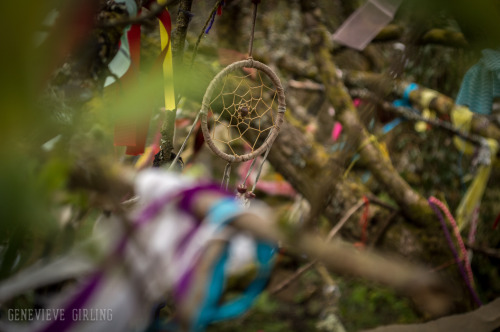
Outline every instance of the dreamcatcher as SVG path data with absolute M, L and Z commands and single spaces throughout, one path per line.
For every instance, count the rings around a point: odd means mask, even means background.
M 283 121 L 286 108 L 284 90 L 278 77 L 268 66 L 252 58 L 252 54 L 257 8 L 260 0 L 252 0 L 254 6 L 252 27 L 249 46 L 249 55 L 248 59 L 232 63 L 225 68 L 210 82 L 203 99 L 201 109 L 195 120 L 195 125 L 201 117 L 201 126 L 204 138 L 207 144 L 216 155 L 227 162 L 221 185 L 228 189 L 231 167 L 233 163 L 243 162 L 252 160 L 251 166 L 242 184 L 238 186 L 238 195 L 246 202 L 255 196 L 253 193 L 264 163 L 272 145 L 278 134 Z M 247 192 L 246 183 L 256 163 L 258 155 L 264 154 L 257 171 L 252 190 Z

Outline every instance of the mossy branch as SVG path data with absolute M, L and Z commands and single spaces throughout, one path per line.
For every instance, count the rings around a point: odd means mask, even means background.
M 432 44 L 437 45 L 460 48 L 468 47 L 468 43 L 464 35 L 460 32 L 446 29 L 436 28 L 432 28 L 426 32 L 419 38 L 416 41 L 417 44 L 422 45 Z M 396 41 L 402 38 L 405 31 L 404 27 L 396 24 L 389 24 L 382 29 L 373 40 L 373 42 L 381 42 Z
M 344 71 L 342 76 L 346 85 L 352 87 L 361 87 L 366 88 L 377 94 L 383 99 L 390 94 L 394 94 L 399 96 L 403 95 L 410 82 L 399 80 L 394 80 L 382 74 L 368 72 L 348 71 Z M 451 98 L 434 90 L 420 86 L 409 94 L 409 99 L 414 106 L 420 109 L 428 108 L 435 111 L 440 115 L 450 117 L 452 113 L 457 106 Z M 500 142 L 500 129 L 485 116 L 480 114 L 474 113 L 472 119 L 470 133 L 488 138 L 494 139 Z
M 435 218 L 425 198 L 412 189 L 408 183 L 401 178 L 388 157 L 384 157 L 385 154 L 380 145 L 374 137 L 370 135 L 359 119 L 356 109 L 346 88 L 333 61 L 330 51 L 330 35 L 326 28 L 322 25 L 316 16 L 316 12 L 308 11 L 304 15 L 304 21 L 311 43 L 311 49 L 314 55 L 315 62 L 322 81 L 325 87 L 325 92 L 331 104 L 334 108 L 347 133 L 352 137 L 357 139 L 358 151 L 374 175 L 389 194 L 398 204 L 406 217 L 416 225 L 421 226 L 428 225 Z

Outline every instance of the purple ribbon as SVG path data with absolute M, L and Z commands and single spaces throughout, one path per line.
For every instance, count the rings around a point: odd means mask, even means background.
M 79 309 L 85 306 L 88 301 L 101 283 L 104 275 L 104 271 L 97 271 L 90 279 L 87 283 L 80 291 L 66 306 L 64 312 L 71 312 L 76 309 Z M 68 330 L 74 323 L 74 319 L 66 319 L 62 320 L 60 319 L 53 321 L 48 325 L 39 331 L 42 332 L 49 332 L 56 331 L 63 332 Z

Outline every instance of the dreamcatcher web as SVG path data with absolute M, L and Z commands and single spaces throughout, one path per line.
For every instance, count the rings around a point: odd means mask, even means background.
M 248 152 L 253 153 L 261 144 L 262 139 L 266 139 L 277 127 L 277 120 L 278 105 L 277 100 L 278 92 L 269 78 L 256 69 L 254 74 L 242 74 L 235 72 L 226 75 L 214 90 L 219 92 L 210 101 L 208 112 L 210 135 L 212 140 L 229 154 L 237 157 Z

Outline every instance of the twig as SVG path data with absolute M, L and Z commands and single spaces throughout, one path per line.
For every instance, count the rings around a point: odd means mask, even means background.
M 492 248 L 482 247 L 476 245 L 468 242 L 465 242 L 466 247 L 473 250 L 474 251 L 487 256 L 492 257 L 490 258 L 500 259 L 500 251 Z
M 184 49 L 185 41 L 188 28 L 191 18 L 192 14 L 190 13 L 193 0 L 182 0 L 179 6 L 179 12 L 177 18 L 176 24 L 177 26 L 175 30 L 172 34 L 172 49 L 174 64 L 174 68 L 178 68 L 182 66 L 183 61 Z
M 452 260 L 448 260 L 448 261 L 438 266 L 431 269 L 430 271 L 433 272 L 437 272 L 446 268 L 457 264 L 457 263 L 453 258 Z M 466 258 L 461 258 L 460 260 L 462 263 L 465 259 Z
M 423 121 L 430 124 L 435 127 L 442 129 L 460 137 L 465 140 L 477 145 L 481 145 L 483 140 L 480 136 L 473 134 L 469 134 L 463 131 L 456 128 L 451 124 L 447 122 L 443 121 L 439 119 L 431 119 L 423 117 L 420 115 L 413 112 L 406 108 L 402 107 L 395 107 L 391 104 L 387 102 L 384 102 L 383 105 L 384 108 L 390 111 L 401 115 L 411 120 L 416 121 Z
M 270 294 L 275 294 L 279 292 L 285 288 L 291 283 L 300 277 L 304 273 L 312 267 L 318 262 L 318 258 L 313 260 L 297 270 L 293 275 L 286 279 L 270 291 Z M 341 220 L 332 228 L 327 237 L 325 241 L 331 241 L 333 238 L 343 226 L 356 211 L 364 205 L 364 201 L 360 200 L 358 203 L 349 209 Z
M 360 200 L 359 202 L 348 210 L 344 216 L 332 229 L 329 233 L 326 239 L 326 241 L 331 241 L 333 238 L 337 233 L 344 225 L 353 214 L 360 208 L 364 205 L 364 201 Z
M 163 9 L 169 6 L 176 4 L 180 0 L 171 0 L 161 5 L 157 4 L 156 2 L 151 4 L 149 8 L 150 8 L 149 12 L 140 14 L 134 17 L 126 19 L 114 21 L 105 22 L 98 24 L 98 28 L 110 28 L 118 26 L 123 26 L 135 24 L 143 24 L 148 20 L 155 17 L 162 12 Z
M 286 279 L 270 291 L 269 293 L 273 295 L 280 292 L 282 290 L 287 287 L 291 283 L 297 279 L 304 273 L 316 264 L 318 261 L 317 259 L 313 259 L 315 260 L 311 261 L 302 267 L 297 270 L 293 275 Z
M 367 197 L 370 201 L 372 203 L 376 205 L 378 205 L 387 209 L 394 212 L 399 211 L 399 208 L 396 207 L 381 200 L 375 196 L 370 194 L 368 194 Z
M 324 92 L 325 89 L 323 84 L 320 84 L 309 80 L 303 81 L 292 80 L 294 79 L 288 81 L 288 86 L 295 89 L 300 89 L 308 91 L 317 91 Z
M 215 4 L 206 21 L 199 35 L 197 40 L 193 51 L 193 55 L 191 61 L 190 68 L 192 68 L 197 54 L 199 45 L 204 34 L 210 22 L 212 17 L 215 13 L 222 2 L 224 0 L 218 0 Z

